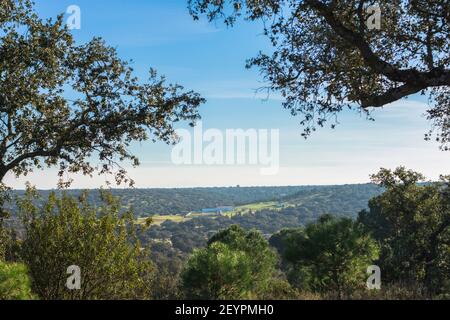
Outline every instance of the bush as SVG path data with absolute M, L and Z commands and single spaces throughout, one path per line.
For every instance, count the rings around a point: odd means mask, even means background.
M 35 298 L 31 291 L 31 281 L 28 275 L 28 271 L 26 266 L 22 264 L 8 264 L 4 262 L 0 262 L 0 300 L 30 300 Z
M 72 300 L 123 299 L 145 298 L 149 293 L 149 285 L 153 268 L 149 260 L 147 251 L 142 248 L 137 240 L 134 222 L 131 212 L 120 214 L 117 200 L 108 193 L 103 193 L 103 203 L 96 208 L 88 204 L 85 196 L 77 199 L 64 195 L 58 199 L 55 194 L 51 194 L 43 207 L 35 207 L 33 200 L 33 190 L 29 189 L 26 199 L 18 201 L 26 231 L 26 235 L 22 245 L 22 259 L 29 266 L 33 290 L 43 299 L 68 299 Z M 67 271 L 69 266 L 78 266 L 81 271 L 81 288 L 77 290 L 68 290 L 66 284 L 68 277 Z

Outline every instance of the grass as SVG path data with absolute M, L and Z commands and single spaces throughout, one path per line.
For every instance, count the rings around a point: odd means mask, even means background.
M 151 217 L 153 221 L 151 225 L 160 225 L 166 221 L 172 221 L 177 223 L 184 222 L 190 220 L 190 218 L 186 218 L 180 215 L 155 215 Z M 148 218 L 144 217 L 145 218 L 138 218 L 137 223 L 140 224 L 144 224 Z
M 232 217 L 238 214 L 244 214 L 255 213 L 263 210 L 267 210 L 278 211 L 282 209 L 279 206 L 279 202 L 273 201 L 268 202 L 261 202 L 244 205 L 236 207 L 233 211 L 223 213 L 224 216 Z M 160 225 L 166 221 L 172 221 L 178 223 L 185 222 L 197 217 L 208 217 L 214 219 L 219 215 L 206 215 L 199 212 L 192 212 L 189 217 L 185 217 L 180 215 L 156 215 L 152 216 L 153 221 L 152 225 Z M 144 224 L 148 218 L 144 218 L 139 218 L 137 221 L 138 224 Z M 283 203 L 284 207 L 289 207 L 293 204 Z

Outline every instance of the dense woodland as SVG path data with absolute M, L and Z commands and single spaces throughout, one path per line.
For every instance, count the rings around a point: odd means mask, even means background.
M 242 187 L 166 189 L 111 189 L 111 193 L 120 200 L 123 209 L 132 209 L 138 217 L 148 217 L 156 214 L 167 215 L 183 215 L 193 211 L 200 211 L 204 208 L 211 208 L 219 206 L 236 206 L 269 201 L 289 202 L 295 204 L 300 204 L 316 213 L 320 213 L 328 210 L 339 209 L 339 212 L 353 216 L 355 211 L 365 208 L 369 199 L 380 192 L 380 188 L 373 184 L 362 184 L 358 185 L 326 186 L 297 186 L 275 187 Z M 10 193 L 11 200 L 4 207 L 13 213 L 17 210 L 14 198 L 23 196 L 26 192 L 15 190 Z M 101 190 L 91 190 L 87 197 L 89 202 L 94 205 L 101 202 L 100 196 Z M 39 190 L 41 200 L 47 198 L 50 193 L 54 192 L 61 196 L 62 190 Z M 65 193 L 76 197 L 83 193 L 83 190 L 69 190 Z M 338 207 L 333 208 L 334 204 Z
M 227 205 L 237 206 L 261 202 L 274 201 L 290 206 L 276 210 L 266 209 L 246 211 L 231 217 L 220 215 L 216 217 L 197 217 L 185 222 L 176 222 L 168 220 L 159 225 L 154 225 L 141 236 L 144 242 L 164 241 L 171 241 L 173 248 L 185 253 L 191 253 L 193 249 L 204 245 L 209 236 L 225 226 L 237 224 L 249 229 L 255 228 L 266 235 L 270 235 L 284 228 L 301 226 L 314 221 L 323 214 L 333 214 L 355 218 L 358 212 L 366 208 L 369 199 L 380 193 L 382 189 L 374 184 L 362 184 L 358 185 L 326 186 L 258 187 L 205 188 L 187 189 L 148 189 L 110 190 L 111 194 L 117 198 L 121 205 L 121 211 L 132 210 L 136 218 L 141 217 L 150 217 L 155 214 L 173 214 L 182 216 L 191 211 L 200 211 L 205 208 Z M 4 220 L 6 225 L 14 227 L 19 232 L 23 231 L 17 215 L 18 210 L 16 201 L 11 200 L 6 207 L 10 213 L 9 218 Z M 53 192 L 60 197 L 63 192 L 77 198 L 84 192 L 80 190 L 60 191 L 42 191 L 38 191 L 39 197 L 34 200 L 37 205 L 41 205 Z M 101 205 L 101 190 L 92 190 L 87 195 L 87 200 L 92 206 Z M 22 198 L 26 191 L 15 191 L 11 193 L 10 198 Z
M 424 177 L 416 172 L 400 168 L 393 171 L 384 169 L 372 177 L 374 184 L 320 187 L 307 187 L 290 195 L 284 195 L 285 201 L 298 201 L 298 205 L 274 211 L 266 210 L 237 214 L 233 216 L 213 216 L 197 217 L 184 222 L 167 221 L 154 226 L 151 217 L 138 224 L 132 209 L 124 208 L 119 198 L 105 190 L 98 191 L 94 205 L 91 193 L 52 192 L 43 198 L 41 192 L 31 188 L 16 199 L 15 216 L 21 227 L 21 232 L 5 224 L 6 219 L 1 220 L 1 233 L 0 298 L 79 299 L 180 299 L 418 299 L 445 299 L 450 297 L 450 213 L 448 176 L 439 181 L 423 183 Z M 85 280 L 81 290 L 67 290 L 66 285 L 66 268 L 74 263 L 81 268 Z M 374 264 L 382 270 L 382 285 L 380 289 L 368 290 L 366 269 Z M 243 188 L 254 194 L 258 188 Z M 354 214 L 348 213 L 349 207 L 354 207 Z

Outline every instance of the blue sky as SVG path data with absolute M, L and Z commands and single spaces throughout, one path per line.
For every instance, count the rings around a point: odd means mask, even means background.
M 76 40 L 81 43 L 99 35 L 117 49 L 123 59 L 134 59 L 133 67 L 140 78 L 144 80 L 150 67 L 154 67 L 171 81 L 179 83 L 202 94 L 209 101 L 200 109 L 204 128 L 216 128 L 220 130 L 239 128 L 280 129 L 280 169 L 277 175 L 261 176 L 258 168 L 253 166 L 174 166 L 171 161 L 171 148 L 161 143 L 146 143 L 133 145 L 132 150 L 139 155 L 142 165 L 136 169 L 129 168 L 130 176 L 135 179 L 137 187 L 178 187 L 201 186 L 336 184 L 367 182 L 370 174 L 382 167 L 393 167 L 403 165 L 423 172 L 433 180 L 441 173 L 449 173 L 449 153 L 438 151 L 438 144 L 422 141 L 430 125 L 423 116 L 426 106 L 422 98 L 414 96 L 375 112 L 376 122 L 370 122 L 356 113 L 346 112 L 338 119 L 341 123 L 335 130 L 322 129 L 306 141 L 301 137 L 301 128 L 298 124 L 299 120 L 281 107 L 281 100 L 274 93 L 266 100 L 264 95 L 254 93 L 262 85 L 258 70 L 246 70 L 244 66 L 247 59 L 256 55 L 259 50 L 270 51 L 270 47 L 265 37 L 261 35 L 261 27 L 256 23 L 241 22 L 236 27 L 229 29 L 220 24 L 209 24 L 205 20 L 194 22 L 188 13 L 186 0 L 153 0 L 149 1 L 133 0 L 68 0 L 38 0 L 37 8 L 41 16 L 50 17 L 63 12 L 71 5 L 78 5 L 81 9 L 81 30 L 73 30 Z M 23 188 L 25 182 L 29 181 L 41 188 L 54 188 L 56 183 L 56 170 L 46 170 L 20 179 L 10 176 L 7 181 L 12 187 Z M 76 176 L 73 187 L 84 188 L 100 187 L 104 182 L 105 177 L 91 178 Z

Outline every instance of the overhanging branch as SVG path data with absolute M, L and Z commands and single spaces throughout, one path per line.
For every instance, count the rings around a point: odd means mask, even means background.
M 346 27 L 336 18 L 331 8 L 320 1 L 316 0 L 306 0 L 306 4 L 319 13 L 336 33 L 347 42 L 358 49 L 366 64 L 376 72 L 386 77 L 390 80 L 395 82 L 408 83 L 414 86 L 450 86 L 450 70 L 442 68 L 435 68 L 427 72 L 422 72 L 415 69 L 398 69 L 391 64 L 379 58 L 373 51 L 369 45 L 364 39 L 361 34 L 357 33 Z
M 380 95 L 369 96 L 361 100 L 361 105 L 363 108 L 376 107 L 381 107 L 388 104 L 399 100 L 405 97 L 418 92 L 427 88 L 424 86 L 415 86 L 406 84 L 399 87 L 393 88 Z

